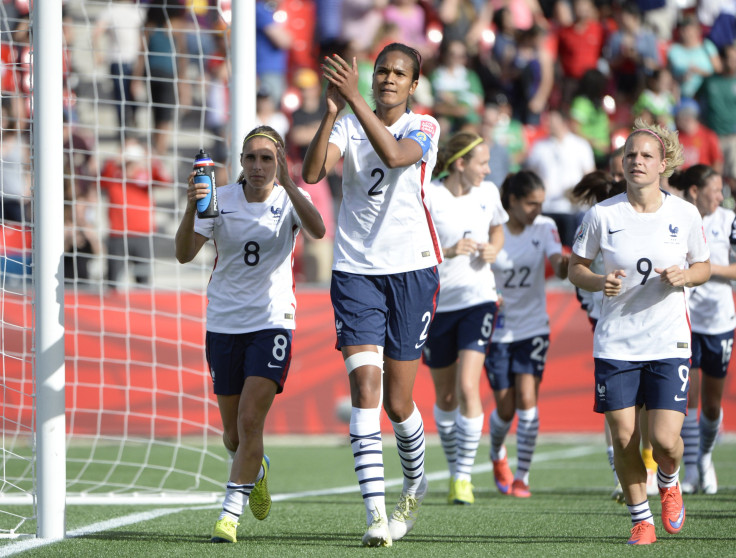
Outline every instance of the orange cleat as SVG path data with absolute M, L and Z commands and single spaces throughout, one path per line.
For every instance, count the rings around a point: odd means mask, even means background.
M 492 460 L 494 479 L 499 492 L 503 494 L 510 495 L 513 481 L 513 475 L 508 464 L 507 456 L 505 456 L 501 459 L 497 460 Z
M 522 480 L 518 479 L 513 481 L 511 489 L 511 495 L 518 498 L 529 498 L 531 495 L 529 488 Z
M 680 532 L 685 522 L 685 508 L 680 490 L 679 484 L 668 488 L 659 488 L 662 509 L 661 512 L 662 523 L 666 531 L 671 534 L 675 534 Z
M 631 537 L 626 543 L 632 545 L 647 545 L 656 542 L 656 537 L 655 526 L 647 521 L 639 521 L 631 530 Z

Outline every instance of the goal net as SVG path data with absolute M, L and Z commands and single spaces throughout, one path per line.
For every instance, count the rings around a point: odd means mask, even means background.
M 200 502 L 218 499 L 228 462 L 221 439 L 221 423 L 206 366 L 203 344 L 206 287 L 215 254 L 208 245 L 194 261 L 182 267 L 174 258 L 173 238 L 186 202 L 185 187 L 195 154 L 203 147 L 217 163 L 222 183 L 228 181 L 228 14 L 220 2 L 189 0 L 180 11 L 164 0 L 69 0 L 63 3 L 63 43 L 58 50 L 64 77 L 64 173 L 57 186 L 64 189 L 64 299 L 67 453 L 67 502 Z M 0 122 L 0 190 L 3 214 L 0 235 L 0 359 L 2 367 L 2 484 L 0 490 L 0 535 L 5 536 L 34 535 L 37 510 L 34 479 L 36 402 L 33 335 L 35 317 L 33 239 L 37 227 L 32 188 L 33 165 L 43 165 L 43 153 L 32 153 L 32 33 L 28 2 L 12 0 L 0 3 L 2 115 Z

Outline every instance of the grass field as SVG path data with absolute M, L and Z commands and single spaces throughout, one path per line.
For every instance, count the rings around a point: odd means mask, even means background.
M 658 496 L 651 503 L 657 529 L 658 543 L 634 550 L 625 546 L 630 524 L 626 508 L 608 499 L 613 483 L 601 438 L 541 436 L 529 478 L 533 496 L 527 501 L 499 495 L 492 482 L 487 443 L 479 450 L 474 477 L 476 504 L 467 507 L 446 505 L 447 476 L 440 446 L 429 444 L 426 458 L 431 487 L 414 531 L 389 549 L 365 549 L 360 546 L 365 516 L 352 467 L 352 455 L 346 442 L 296 445 L 269 438 L 266 448 L 272 463 L 269 483 L 274 501 L 271 514 L 263 523 L 253 519 L 247 507 L 239 528 L 237 545 L 211 544 L 208 537 L 221 505 L 134 506 L 67 506 L 67 539 L 49 544 L 33 539 L 0 542 L 0 556 L 46 557 L 192 557 L 213 556 L 305 557 L 352 556 L 381 553 L 393 556 L 447 557 L 503 556 L 507 557 L 566 556 L 605 557 L 627 552 L 657 556 L 736 557 L 736 439 L 722 440 L 715 453 L 720 488 L 717 496 L 686 495 L 687 521 L 680 535 L 668 535 L 661 526 Z M 399 495 L 401 472 L 392 439 L 384 442 L 389 513 Z M 512 464 L 515 451 L 513 438 L 509 447 Z

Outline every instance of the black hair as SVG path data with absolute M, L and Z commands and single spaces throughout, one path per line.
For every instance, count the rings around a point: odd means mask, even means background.
M 518 199 L 524 198 L 533 191 L 540 189 L 545 190 L 544 183 L 536 172 L 529 170 L 522 170 L 515 173 L 508 174 L 501 187 L 500 196 L 504 209 L 508 210 L 510 206 L 509 200 L 511 195 Z
M 389 53 L 395 51 L 403 53 L 411 59 L 412 63 L 412 80 L 414 81 L 418 80 L 420 75 L 422 58 L 420 53 L 415 49 L 404 44 L 395 42 L 389 44 L 383 48 L 376 58 L 374 66 L 374 71 L 381 59 Z
M 690 167 L 685 170 L 675 171 L 669 179 L 669 185 L 686 195 L 690 187 L 694 185 L 699 189 L 705 187 L 707 182 L 711 177 L 720 175 L 717 171 L 710 166 L 703 164 L 697 164 Z
M 621 193 L 626 192 L 626 184 L 625 180 L 615 181 L 610 173 L 600 170 L 596 170 L 585 175 L 575 186 L 572 191 L 572 198 L 587 205 L 593 205 Z

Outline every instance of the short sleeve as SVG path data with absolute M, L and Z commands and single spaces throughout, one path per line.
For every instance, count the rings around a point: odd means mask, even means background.
M 345 153 L 347 146 L 348 135 L 346 123 L 347 121 L 345 116 L 334 123 L 328 142 L 335 144 L 339 149 L 342 156 Z
M 583 258 L 593 260 L 598 254 L 600 250 L 600 219 L 595 205 L 586 212 L 581 224 L 576 233 L 572 249 L 575 254 Z
M 544 238 L 545 245 L 544 249 L 546 257 L 549 258 L 555 254 L 560 254 L 562 251 L 562 246 L 556 223 L 552 220 L 546 225 L 545 240 Z
M 688 245 L 687 260 L 688 264 L 703 262 L 710 258 L 710 252 L 707 245 L 702 220 L 693 205 L 694 210 L 692 224 L 688 240 Z

